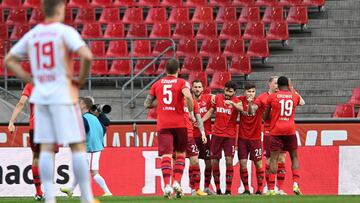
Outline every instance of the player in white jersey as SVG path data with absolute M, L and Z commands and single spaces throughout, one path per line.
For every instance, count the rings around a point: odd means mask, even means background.
M 5 60 L 6 66 L 18 77 L 26 82 L 34 84 L 34 88 L 29 101 L 35 105 L 35 143 L 41 143 L 41 148 L 39 164 L 40 168 L 40 177 L 44 187 L 45 197 L 45 201 L 48 203 L 56 202 L 54 186 L 53 187 L 54 167 L 54 148 L 56 143 L 61 144 L 69 144 L 72 151 L 72 158 L 75 177 L 79 183 L 82 197 L 82 202 L 87 203 L 96 202 L 93 197 L 90 182 L 86 157 L 85 137 L 84 128 L 78 103 L 78 97 L 79 85 L 84 84 L 89 71 L 92 58 L 92 53 L 75 29 L 62 23 L 65 16 L 65 0 L 42 0 L 42 6 L 45 17 L 45 21 L 35 27 L 24 36 L 10 51 Z M 81 68 L 78 80 L 73 78 L 73 74 L 71 56 L 74 52 L 81 57 Z M 32 76 L 25 72 L 21 66 L 18 60 L 28 55 L 31 64 Z

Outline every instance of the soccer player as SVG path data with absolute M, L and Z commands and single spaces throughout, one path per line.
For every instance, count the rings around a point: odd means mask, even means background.
M 265 108 L 265 106 L 260 104 L 260 100 L 256 100 L 256 86 L 250 83 L 246 83 L 245 86 L 244 95 L 237 98 L 241 101 L 244 111 L 240 112 L 240 121 L 238 131 L 238 155 L 240 162 L 240 176 L 244 186 L 245 190 L 243 193 L 245 195 L 250 195 L 248 180 L 247 161 L 249 154 L 252 161 L 253 161 L 256 169 L 257 185 L 257 190 L 255 194 L 261 195 L 263 191 L 264 177 L 264 172 L 262 164 L 262 152 L 261 131 L 262 119 Z M 259 107 L 256 112 L 252 112 L 252 103 L 255 102 Z
M 86 97 L 84 98 L 80 98 L 80 108 L 83 115 L 83 119 L 85 128 L 86 136 L 87 159 L 89 166 L 89 170 L 94 180 L 100 187 L 104 193 L 102 196 L 113 196 L 109 189 L 104 179 L 99 172 L 101 151 L 105 150 L 104 149 L 104 137 L 106 130 L 105 124 L 110 121 L 109 120 L 104 113 L 90 111 L 94 104 L 92 98 Z M 73 195 L 74 190 L 78 184 L 77 179 L 73 183 L 71 188 L 60 188 L 60 191 L 66 194 L 70 197 Z M 102 116 L 99 115 L 102 114 Z
M 210 185 L 212 169 L 210 154 L 210 137 L 212 128 L 211 125 L 211 114 L 206 114 L 212 106 L 211 101 L 211 94 L 203 94 L 204 88 L 202 82 L 199 80 L 194 80 L 192 84 L 192 91 L 194 100 L 196 100 L 199 106 L 200 116 L 201 114 L 204 127 L 207 141 L 204 145 L 201 135 L 202 136 L 200 129 L 194 125 L 194 137 L 197 147 L 199 150 L 199 159 L 203 159 L 205 163 L 205 172 L 204 191 L 209 195 L 214 195 L 215 193 L 210 189 Z
M 84 203 L 96 202 L 93 197 L 87 163 L 86 159 L 84 126 L 81 117 L 80 110 L 78 104 L 78 97 L 79 85 L 83 85 L 89 72 L 92 57 L 92 53 L 75 29 L 69 26 L 62 24 L 65 16 L 66 0 L 42 0 L 42 6 L 45 18 L 44 22 L 36 26 L 22 37 L 20 41 L 15 44 L 5 59 L 5 64 L 17 77 L 28 83 L 35 84 L 30 100 L 35 106 L 34 116 L 35 120 L 34 137 L 34 141 L 41 144 L 41 149 L 39 161 L 40 177 L 44 187 L 45 198 L 45 202 L 50 203 L 56 202 L 54 186 L 53 187 L 54 171 L 54 150 L 56 143 L 63 144 L 69 144 L 72 151 L 73 168 L 75 176 L 79 183 L 82 197 L 81 198 Z M 80 74 L 78 79 L 74 79 L 72 75 L 71 56 L 72 52 L 78 54 L 81 59 L 81 65 Z M 18 60 L 26 56 L 29 56 L 33 77 L 24 70 Z
M 235 148 L 236 130 L 238 111 L 242 111 L 243 109 L 241 104 L 235 95 L 237 86 L 235 82 L 229 80 L 225 85 L 224 90 L 224 94 L 219 94 L 215 96 L 215 103 L 209 111 L 210 113 L 215 112 L 215 121 L 214 123 L 211 141 L 211 154 L 213 169 L 212 167 L 214 180 L 216 186 L 216 190 L 218 195 L 222 195 L 220 187 L 220 176 L 219 161 L 222 157 L 222 151 L 224 151 L 226 163 L 226 188 L 225 195 L 231 195 L 231 189 L 233 174 L 233 159 Z
M 187 142 L 187 132 L 184 108 L 184 98 L 186 101 L 186 105 L 189 111 L 190 120 L 194 122 L 196 121 L 193 109 L 193 101 L 189 83 L 178 77 L 179 67 L 179 62 L 174 59 L 169 59 L 166 64 L 166 70 L 167 76 L 159 80 L 152 85 L 150 92 L 143 105 L 147 108 L 151 108 L 155 107 L 154 100 L 157 100 L 156 105 L 158 116 L 157 115 L 158 147 L 159 156 L 162 158 L 161 165 L 165 188 L 164 191 L 164 196 L 167 198 L 171 198 L 173 189 L 175 190 L 177 199 L 182 197 L 182 190 L 180 185 L 181 179 L 185 165 L 185 161 Z M 173 150 L 176 152 L 176 159 L 173 168 L 172 159 Z M 174 172 L 174 180 L 172 186 L 170 180 L 172 176 L 172 172 Z
M 274 187 L 275 185 L 275 179 L 277 171 L 279 155 L 281 151 L 287 151 L 289 152 L 292 164 L 293 184 L 293 192 L 298 195 L 301 194 L 298 182 L 300 178 L 299 171 L 299 162 L 297 154 L 297 142 L 294 119 L 296 107 L 305 105 L 305 102 L 299 94 L 290 92 L 289 81 L 285 76 L 278 77 L 278 85 L 279 91 L 270 95 L 267 101 L 267 108 L 264 116 L 266 121 L 271 116 L 270 135 L 271 135 L 270 148 L 271 155 L 270 158 L 270 171 L 268 187 L 268 195 L 275 195 Z

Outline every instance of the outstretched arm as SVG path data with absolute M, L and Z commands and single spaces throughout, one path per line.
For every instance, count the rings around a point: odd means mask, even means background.
M 13 111 L 12 115 L 9 121 L 8 129 L 10 133 L 13 133 L 15 131 L 15 127 L 14 123 L 15 123 L 18 116 L 22 111 L 28 99 L 28 97 L 23 95 L 20 99 L 15 108 Z

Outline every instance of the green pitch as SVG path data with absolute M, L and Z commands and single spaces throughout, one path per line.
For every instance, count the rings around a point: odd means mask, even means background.
M 270 196 L 230 196 L 232 197 L 224 196 L 195 197 L 184 197 L 181 199 L 176 199 L 168 200 L 161 197 L 144 197 L 115 197 L 99 198 L 102 203 L 119 202 L 138 203 L 136 202 L 153 203 L 171 202 L 184 203 L 242 203 L 240 202 L 249 203 L 336 203 L 334 202 L 343 203 L 360 203 L 360 196 Z M 33 203 L 37 203 L 31 198 L 0 198 L 0 202 L 5 203 L 26 203 L 30 202 Z M 78 198 L 67 198 L 63 197 L 58 199 L 58 203 L 65 203 L 80 202 Z

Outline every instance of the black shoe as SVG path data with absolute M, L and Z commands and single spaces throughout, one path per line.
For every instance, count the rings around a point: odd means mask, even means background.
M 231 191 L 230 190 L 226 190 L 224 195 L 228 195 L 231 196 Z
M 223 195 L 220 189 L 218 189 L 216 193 L 218 195 Z
M 262 192 L 258 190 L 255 194 L 256 195 L 262 195 Z
M 244 195 L 251 195 L 250 191 L 246 190 L 241 194 Z

